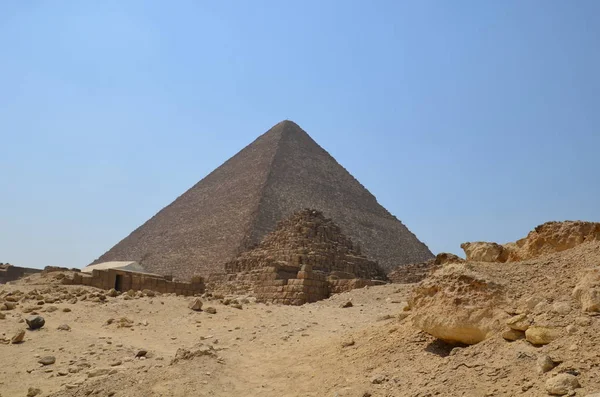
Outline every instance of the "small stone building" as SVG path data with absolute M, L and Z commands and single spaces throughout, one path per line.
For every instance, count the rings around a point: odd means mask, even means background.
M 352 241 L 343 234 L 338 226 L 330 219 L 325 218 L 321 212 L 307 209 L 296 213 L 279 224 L 275 231 L 267 235 L 257 247 L 243 253 L 225 265 L 226 273 L 210 275 L 207 282 L 207 290 L 223 293 L 250 293 L 255 295 L 258 301 L 297 305 L 324 299 L 332 294 L 366 286 L 386 283 L 386 275 L 378 265 L 361 254 L 360 248 L 355 246 Z
M 23 277 L 33 274 L 41 272 L 40 269 L 27 268 L 23 267 L 14 266 L 8 263 L 4 264 L 0 262 L 0 284 L 4 284 L 8 282 L 17 280 Z
M 161 293 L 172 293 L 189 296 L 203 293 L 205 289 L 204 282 L 201 277 L 193 277 L 191 282 L 184 282 L 174 281 L 169 277 L 148 273 L 141 272 L 142 268 L 134 262 L 112 262 L 110 263 L 93 265 L 92 267 L 84 268 L 81 273 L 74 273 L 72 278 L 63 279 L 65 284 L 69 284 L 86 285 L 108 290 L 114 288 L 115 290 L 124 292 L 131 290 L 138 291 L 145 290 L 149 290 Z

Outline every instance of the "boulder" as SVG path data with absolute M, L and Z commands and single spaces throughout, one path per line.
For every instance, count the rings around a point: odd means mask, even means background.
M 529 328 L 532 323 L 532 320 L 525 314 L 521 314 L 512 317 L 506 321 L 506 323 L 512 330 L 521 331 L 525 331 Z
M 502 335 L 503 338 L 508 341 L 514 341 L 519 340 L 525 338 L 525 333 L 522 331 L 511 329 L 510 329 L 503 332 Z
M 27 395 L 25 396 L 29 397 L 33 397 L 38 396 L 41 392 L 42 391 L 38 388 L 30 387 L 28 389 Z
M 30 316 L 26 318 L 26 322 L 28 326 L 31 330 L 35 330 L 41 328 L 45 325 L 45 321 L 43 317 L 38 315 L 33 315 L 35 316 Z
M 439 339 L 452 343 L 475 344 L 502 330 L 506 315 L 501 308 L 506 303 L 505 288 L 500 282 L 493 280 L 474 271 L 473 266 L 467 263 L 453 263 L 440 268 L 415 287 L 409 304 L 413 313 L 413 325 L 423 331 Z
M 213 307 L 207 307 L 205 310 L 206 313 L 212 314 L 216 314 L 217 312 L 215 308 Z
M 39 359 L 38 362 L 39 363 L 45 366 L 54 364 L 56 360 L 54 356 L 46 356 Z
M 13 344 L 17 344 L 23 342 L 25 335 L 25 331 L 26 330 L 22 329 L 18 331 L 17 331 L 13 337 L 11 339 L 11 343 Z
M 539 326 L 531 326 L 525 332 L 526 340 L 534 345 L 544 345 L 548 344 L 557 339 L 562 335 L 559 329 L 551 327 Z
M 467 261 L 484 262 L 506 262 L 507 258 L 507 253 L 502 245 L 491 242 L 468 242 L 461 244 L 461 246 L 465 253 Z
M 188 308 L 195 311 L 199 311 L 202 309 L 203 303 L 199 298 L 197 298 L 195 299 L 189 303 Z
M 579 381 L 576 376 L 567 373 L 563 373 L 555 376 L 547 380 L 545 385 L 547 393 L 551 395 L 555 395 L 559 396 L 566 395 L 574 391 L 575 389 L 580 387 Z
M 575 287 L 572 294 L 574 299 L 578 300 L 580 303 L 584 312 L 600 312 L 600 267 L 590 269 L 585 272 L 578 283 Z
M 57 329 L 63 331 L 70 331 L 71 329 L 72 328 L 68 325 L 66 324 L 62 324 L 58 326 Z

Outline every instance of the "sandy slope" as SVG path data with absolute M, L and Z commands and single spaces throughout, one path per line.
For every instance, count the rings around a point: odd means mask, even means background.
M 413 327 L 410 315 L 400 317 L 413 285 L 389 285 L 356 290 L 313 304 L 295 307 L 247 303 L 241 310 L 213 301 L 205 301 L 204 307 L 215 306 L 217 315 L 187 309 L 188 298 L 170 296 L 144 297 L 125 301 L 123 297 L 110 298 L 104 303 L 85 301 L 52 304 L 60 310 L 42 314 L 47 322 L 43 330 L 27 333 L 23 344 L 0 344 L 0 392 L 2 396 L 25 396 L 29 387 L 40 387 L 43 396 L 291 396 L 546 396 L 545 381 L 559 373 L 576 373 L 581 385 L 575 392 L 578 397 L 600 391 L 600 318 L 593 313 L 583 314 L 571 293 L 583 270 L 600 264 L 600 243 L 594 242 L 560 253 L 520 263 L 502 264 L 475 264 L 478 270 L 510 285 L 510 294 L 516 301 L 535 296 L 547 302 L 568 302 L 572 309 L 569 314 L 547 318 L 562 327 L 574 325 L 563 337 L 545 346 L 535 347 L 524 340 L 508 343 L 498 334 L 474 346 L 458 347 L 445 344 Z M 0 333 L 10 337 L 20 326 L 21 308 L 31 303 L 21 303 L 15 310 L 5 311 L 6 319 L 0 321 Z M 178 348 L 197 349 L 203 345 L 214 347 L 214 353 L 172 363 Z M 49 279 L 32 275 L 32 281 L 2 287 L 0 291 L 44 289 Z M 538 372 L 536 361 L 543 354 L 561 362 L 555 368 L 544 374 Z M 105 324 L 108 319 L 126 317 L 135 323 L 131 328 Z M 56 363 L 46 367 L 37 364 L 38 356 L 55 355 Z M 110 367 L 115 373 L 89 378 L 88 371 Z M 77 290 L 81 287 L 57 286 L 44 295 L 61 294 L 59 289 Z M 148 349 L 148 359 L 134 359 L 137 350 Z M 56 330 L 61 323 L 71 325 L 71 332 Z M 341 309 L 340 304 L 350 299 L 355 306 Z M 78 373 L 69 373 L 69 368 L 82 368 Z M 66 313 L 62 311 L 65 306 L 73 310 Z M 118 360 L 122 364 L 111 367 Z

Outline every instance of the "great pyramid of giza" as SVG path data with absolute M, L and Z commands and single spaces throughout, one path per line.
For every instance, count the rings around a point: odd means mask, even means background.
M 321 211 L 339 225 L 344 233 L 360 246 L 364 254 L 376 261 L 386 271 L 397 265 L 424 261 L 433 257 L 428 248 L 397 219 L 378 203 L 375 197 L 295 123 L 287 120 L 277 124 L 199 182 L 92 263 L 129 260 L 138 262 L 148 271 L 188 279 L 194 275 L 205 275 L 222 272 L 227 261 L 259 243 L 264 236 L 275 229 L 277 222 L 304 208 L 313 208 Z

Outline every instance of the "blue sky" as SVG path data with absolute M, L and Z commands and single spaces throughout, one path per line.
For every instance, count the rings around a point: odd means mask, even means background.
M 1 2 L 0 15 L 0 262 L 36 267 L 86 265 L 270 127 L 283 119 L 295 120 L 435 252 L 460 252 L 459 243 L 472 240 L 513 241 L 544 221 L 572 219 L 600 221 L 600 1 L 558 1 L 217 1 L 132 1 L 55 1 Z

